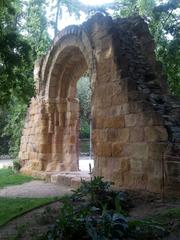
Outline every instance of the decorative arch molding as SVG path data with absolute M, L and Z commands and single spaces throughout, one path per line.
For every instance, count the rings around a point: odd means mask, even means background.
M 57 75 L 57 66 L 55 65 L 63 65 L 66 60 L 67 59 L 64 59 L 69 57 L 67 56 L 72 54 L 70 51 L 76 48 L 81 52 L 88 67 L 87 68 L 89 74 L 91 78 L 91 79 L 95 79 L 96 73 L 96 62 L 95 57 L 93 52 L 93 48 L 89 38 L 86 32 L 85 31 L 83 26 L 78 26 L 74 25 L 76 26 L 71 26 L 67 27 L 59 33 L 54 40 L 48 54 L 39 60 L 37 60 L 37 63 L 39 68 L 39 72 L 41 72 L 39 77 L 37 80 L 42 83 L 41 95 L 45 95 L 47 99 L 48 98 L 50 89 L 50 86 L 54 79 L 53 77 Z M 41 62 L 40 67 L 39 66 L 39 61 Z M 59 68 L 59 71 L 61 71 L 61 68 Z
M 157 192 L 163 191 L 178 194 L 180 185 L 180 102 L 168 94 L 165 79 L 160 66 L 156 61 L 154 53 L 154 43 L 149 33 L 146 23 L 139 17 L 135 17 L 114 20 L 101 14 L 97 14 L 80 26 L 70 26 L 61 31 L 54 41 L 47 55 L 36 61 L 34 71 L 34 77 L 36 84 L 36 97 L 32 99 L 27 115 L 25 125 L 22 136 L 19 157 L 23 166 L 22 172 L 39 176 L 45 173 L 48 177 L 49 172 L 78 171 L 78 147 L 79 125 L 79 103 L 76 97 L 76 82 L 87 70 L 91 78 L 92 94 L 92 112 L 93 134 L 92 132 L 94 158 L 95 162 L 94 174 L 103 176 L 108 180 L 115 182 L 117 188 L 121 187 L 147 190 Z

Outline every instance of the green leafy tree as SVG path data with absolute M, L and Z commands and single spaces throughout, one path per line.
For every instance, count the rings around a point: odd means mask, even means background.
M 80 138 L 89 138 L 90 134 L 90 120 L 89 120 L 91 109 L 91 95 L 90 80 L 88 76 L 83 76 L 77 83 L 77 94 L 79 99 L 80 109 Z
M 29 75 L 28 77 L 29 69 L 29 64 L 31 64 L 30 55 L 30 47 L 28 43 L 23 36 L 19 33 L 18 26 L 18 13 L 12 3 L 16 1 L 4 1 L 1 6 L 0 17 L 0 90 L 1 88 L 0 95 L 0 104 L 2 105 L 8 102 L 11 95 L 15 95 L 21 98 L 25 98 L 27 101 L 26 97 L 29 93 L 33 94 L 33 85 L 28 81 Z
M 46 53 L 51 43 L 51 39 L 48 33 L 48 27 L 50 24 L 47 19 L 46 14 L 46 7 L 48 3 L 48 1 L 44 0 L 29 0 L 27 4 L 23 4 L 25 5 L 26 13 L 24 17 L 25 23 L 23 27 L 24 33 L 27 39 L 29 44 L 31 47 L 31 52 L 33 61 L 39 57 L 40 56 Z
M 172 93 L 176 95 L 180 96 L 180 39 L 180 23 L 179 25 L 180 17 L 180 2 L 176 0 L 172 0 L 164 4 L 160 4 L 162 5 L 156 6 L 153 10 L 153 19 L 150 28 L 155 40 L 156 44 L 156 53 L 157 57 L 163 64 L 164 70 L 167 75 L 170 88 Z
M 22 132 L 22 129 L 24 125 L 24 119 L 26 115 L 27 109 L 27 104 L 22 101 L 22 102 L 18 99 L 14 97 L 13 97 L 9 103 L 8 108 L 8 112 L 6 112 L 6 124 L 4 128 L 2 136 L 8 138 L 9 138 L 8 147 L 9 147 L 8 152 L 12 157 L 17 157 L 19 150 L 20 140 Z
M 48 23 L 45 14 L 45 8 L 46 0 L 31 0 L 27 1 L 21 0 L 10 0 L 12 1 L 3 2 L 1 6 L 2 11 L 0 13 L 0 66 L 0 86 L 1 90 L 0 95 L 0 103 L 2 107 L 6 106 L 6 115 L 1 112 L 0 114 L 3 124 L 1 131 L 1 140 L 9 139 L 10 155 L 17 156 L 19 149 L 20 139 L 27 107 L 30 99 L 34 94 L 33 67 L 35 59 L 46 52 L 50 44 L 50 38 L 47 32 Z
M 8 154 L 9 150 L 9 137 L 7 136 L 3 136 L 3 131 L 7 123 L 7 115 L 8 113 L 6 109 L 1 107 L 0 110 L 0 155 L 4 155 Z
M 180 19 L 180 4 L 179 0 L 170 0 L 164 3 L 162 1 L 154 0 L 117 0 L 116 3 L 115 16 L 127 17 L 133 15 L 141 15 L 145 19 L 154 38 L 156 45 L 156 53 L 157 59 L 163 63 L 164 72 L 167 76 L 170 89 L 173 95 L 180 95 L 180 80 L 179 82 L 180 74 L 180 64 L 179 66 L 180 58 L 180 27 L 179 23 Z

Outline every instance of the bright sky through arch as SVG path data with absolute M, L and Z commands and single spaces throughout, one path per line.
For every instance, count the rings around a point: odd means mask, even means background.
M 62 17 L 59 22 L 58 27 L 59 30 L 61 30 L 66 27 L 66 26 L 71 25 L 77 24 L 78 25 L 87 20 L 87 18 L 86 14 L 81 11 L 80 14 L 80 18 L 78 19 L 72 14 L 73 15 L 69 15 L 69 14 L 66 7 L 62 7 Z M 81 2 L 90 6 L 99 6 L 108 3 L 112 3 L 115 1 L 113 0 L 78 0 Z M 54 32 L 55 31 L 51 28 L 49 28 L 48 31 L 51 37 L 53 38 Z M 50 13 L 50 9 L 48 5 L 47 10 L 48 14 Z
M 99 5 L 113 2 L 113 0 L 79 0 L 83 3 L 89 5 Z

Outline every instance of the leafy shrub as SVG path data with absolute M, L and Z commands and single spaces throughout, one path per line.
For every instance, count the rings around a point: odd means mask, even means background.
M 90 128 L 89 115 L 91 111 L 91 94 L 90 79 L 88 75 L 86 74 L 82 77 L 81 77 L 77 83 L 77 95 L 79 100 L 80 110 L 80 138 L 89 138 L 90 136 Z
M 86 118 L 82 118 L 81 116 L 80 123 L 80 137 L 81 139 L 85 139 L 90 138 L 90 124 L 88 119 Z
M 59 217 L 54 224 L 52 224 L 47 233 L 40 238 L 42 240 L 72 240 L 76 239 L 89 240 L 108 240 L 110 239 L 115 240 L 119 239 L 124 240 L 149 240 L 160 239 L 166 233 L 162 227 L 158 225 L 142 221 L 131 221 L 127 216 L 127 212 L 129 205 L 128 196 L 123 192 L 116 192 L 111 190 L 112 183 L 104 181 L 102 177 L 93 177 L 89 183 L 82 180 L 81 186 L 73 192 L 72 196 L 64 197 L 62 201 L 63 205 L 60 209 Z
M 21 169 L 21 165 L 19 161 L 18 160 L 14 160 L 13 163 L 13 170 L 17 172 Z
M 7 155 L 9 150 L 9 137 L 7 136 L 3 136 L 3 130 L 5 127 L 7 123 L 7 114 L 8 116 L 7 109 L 6 111 L 3 107 L 3 110 L 1 106 L 0 109 L 0 155 Z
M 91 178 L 91 182 L 87 182 L 83 180 L 81 181 L 81 185 L 78 189 L 73 191 L 74 193 L 71 198 L 74 200 L 82 200 L 83 198 L 87 199 L 90 204 L 95 206 L 98 207 L 102 208 L 102 206 L 106 205 L 107 209 L 118 209 L 118 212 L 123 212 L 125 215 L 125 213 L 131 205 L 127 195 L 126 193 L 121 191 L 121 192 L 112 191 L 110 187 L 114 184 L 112 182 L 104 181 L 103 182 L 103 177 L 97 176 Z
M 86 205 L 73 205 L 71 201 L 66 201 L 63 206 L 60 210 L 60 217 L 48 232 L 42 239 L 70 239 L 68 240 L 75 239 L 114 239 L 121 235 L 122 237 L 127 235 L 128 226 L 128 222 L 126 218 L 121 214 L 116 213 L 113 211 L 108 211 L 105 209 L 102 211 L 95 207 L 91 207 Z
M 24 125 L 24 121 L 27 109 L 27 104 L 26 104 L 19 102 L 18 101 L 16 98 L 14 98 L 8 109 L 8 113 L 6 121 L 6 125 L 3 130 L 3 136 L 9 138 L 9 155 L 14 158 L 15 157 L 16 158 L 18 154 L 19 150 L 21 136 L 22 134 L 22 130 Z

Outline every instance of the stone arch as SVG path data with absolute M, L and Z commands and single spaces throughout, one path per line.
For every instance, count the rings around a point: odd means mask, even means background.
M 48 156 L 49 160 L 42 163 L 40 167 L 49 171 L 61 171 L 65 170 L 74 171 L 78 171 L 78 165 L 79 151 L 78 147 L 79 125 L 79 103 L 76 94 L 76 83 L 85 72 L 89 72 L 88 73 L 92 82 L 95 81 L 96 75 L 95 57 L 93 55 L 93 50 L 87 35 L 82 27 L 72 26 L 67 28 L 55 39 L 51 48 L 47 56 L 43 60 L 40 67 L 40 78 L 36 79 L 42 84 L 38 84 L 43 88 L 39 91 L 45 103 L 46 114 L 48 121 L 48 134 L 45 138 L 50 138 L 49 143 L 51 147 Z M 46 143 L 44 143 L 44 144 L 46 148 Z
M 95 165 L 94 174 L 103 176 L 108 180 L 114 181 L 116 187 L 136 188 L 158 192 L 165 191 L 177 192 L 175 185 L 179 187 L 180 165 L 180 145 L 180 128 L 179 124 L 180 114 L 179 102 L 168 94 L 164 77 L 159 64 L 155 61 L 154 44 L 146 24 L 140 17 L 113 20 L 100 14 L 97 14 L 80 26 L 72 26 L 65 29 L 56 37 L 47 55 L 38 60 L 35 65 L 34 77 L 36 82 L 37 90 L 36 98 L 32 99 L 28 112 L 22 138 L 19 156 L 23 165 L 22 172 L 38 175 L 54 171 L 78 171 L 77 155 L 78 103 L 75 94 L 75 83 L 85 71 L 89 71 L 91 77 L 92 93 L 93 144 Z
M 95 78 L 96 73 L 95 62 L 95 58 L 93 55 L 93 50 L 90 42 L 86 33 L 80 28 L 74 27 L 70 27 L 57 39 L 59 40 L 55 39 L 53 47 L 47 61 L 46 66 L 44 71 L 48 73 L 46 83 L 45 95 L 47 98 L 51 98 L 51 94 L 53 95 L 52 91 L 55 87 L 56 78 L 59 73 L 57 72 L 59 71 L 64 74 L 71 72 L 73 67 L 76 68 L 76 74 L 82 75 L 83 72 L 87 70 L 91 77 L 91 78 Z M 59 78 L 59 83 L 63 83 L 62 76 L 60 80 Z
M 96 74 L 92 48 L 87 36 L 83 30 L 75 27 L 72 27 L 67 29 L 65 33 L 57 39 L 56 39 L 46 64 L 45 72 L 48 72 L 47 76 L 45 92 L 45 98 L 49 104 L 46 105 L 49 116 L 50 121 L 56 121 L 58 126 L 49 127 L 49 132 L 55 132 L 54 136 L 52 136 L 52 142 L 56 142 L 51 146 L 57 146 L 59 151 L 61 150 L 61 158 L 63 163 L 58 170 L 71 170 L 77 171 L 78 169 L 79 148 L 78 150 L 79 122 L 79 103 L 76 94 L 76 83 L 84 73 L 88 71 L 91 79 L 95 78 Z M 56 149 L 52 149 L 52 154 L 57 152 Z M 61 138 L 61 143 L 58 142 L 58 138 Z M 57 170 L 57 163 L 56 165 L 56 169 L 49 169 L 53 170 Z M 59 118 L 55 120 L 54 118 Z

